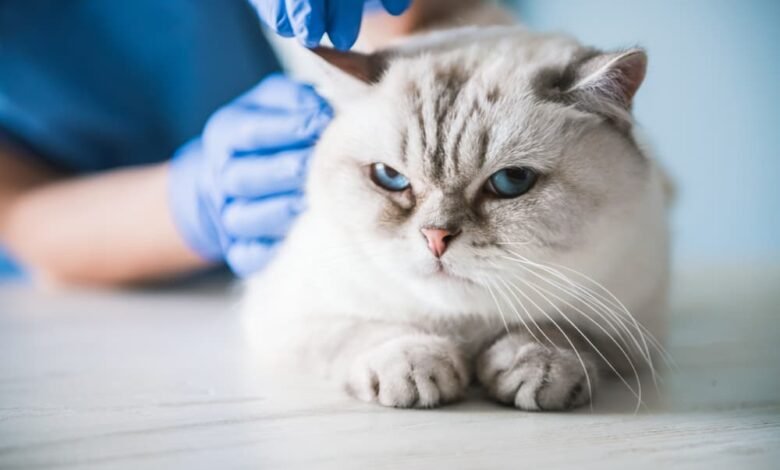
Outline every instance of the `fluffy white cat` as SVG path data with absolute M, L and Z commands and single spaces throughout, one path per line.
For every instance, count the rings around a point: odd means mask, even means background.
M 645 75 L 646 54 L 640 49 L 607 53 L 584 47 L 568 37 L 532 33 L 513 27 L 455 29 L 414 38 L 401 45 L 369 55 L 320 50 L 320 55 L 333 65 L 327 93 L 338 113 L 321 139 L 312 158 L 306 191 L 309 205 L 271 265 L 249 283 L 244 305 L 252 337 L 269 366 L 327 377 L 359 399 L 397 407 L 432 407 L 458 399 L 475 378 L 493 399 L 527 410 L 558 410 L 586 404 L 592 397 L 602 373 L 616 373 L 634 393 L 639 393 L 633 374 L 643 367 L 652 369 L 666 301 L 668 258 L 665 176 L 634 139 L 630 104 Z

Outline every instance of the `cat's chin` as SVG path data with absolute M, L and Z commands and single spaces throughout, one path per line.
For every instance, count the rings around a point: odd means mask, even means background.
M 461 275 L 456 272 L 450 267 L 439 261 L 433 263 L 423 271 L 422 276 L 426 279 L 435 282 L 455 283 L 464 284 L 476 285 L 476 282 L 469 278 Z

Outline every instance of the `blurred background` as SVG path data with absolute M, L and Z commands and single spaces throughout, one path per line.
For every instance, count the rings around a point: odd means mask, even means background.
M 674 212 L 674 257 L 676 266 L 775 262 L 780 260 L 780 191 L 775 181 L 780 175 L 780 63 L 778 52 L 780 41 L 780 2 L 771 0 L 658 0 L 649 2 L 636 0 L 517 0 L 506 2 L 526 25 L 535 30 L 568 32 L 586 44 L 608 49 L 641 46 L 649 51 L 650 63 L 647 78 L 636 100 L 635 111 L 642 134 L 674 178 L 679 192 Z M 15 270 L 0 248 L 0 276 L 7 276 Z

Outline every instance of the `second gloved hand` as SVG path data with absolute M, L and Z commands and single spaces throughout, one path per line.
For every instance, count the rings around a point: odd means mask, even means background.
M 332 111 L 325 101 L 310 87 L 290 80 L 281 75 L 272 75 L 230 104 L 219 110 L 210 118 L 201 136 L 180 149 L 171 165 L 170 193 L 171 207 L 179 231 L 191 247 L 203 257 L 212 260 L 224 259 L 237 275 L 246 276 L 261 269 L 270 259 L 304 205 L 302 190 L 309 156 L 317 139 L 332 117 Z
M 399 15 L 409 7 L 411 0 L 250 0 L 263 22 L 276 33 L 284 37 L 296 37 L 307 48 L 317 47 L 326 32 L 336 48 L 347 51 L 354 44 L 358 36 L 365 3 L 367 7 L 376 8 L 377 3 L 390 14 Z

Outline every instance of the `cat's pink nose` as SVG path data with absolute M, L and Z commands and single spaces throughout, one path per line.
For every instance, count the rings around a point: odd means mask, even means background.
M 460 230 L 453 231 L 441 228 L 432 227 L 430 228 L 422 228 L 421 231 L 427 240 L 428 247 L 437 258 L 441 257 L 445 252 L 449 244 L 460 232 Z

